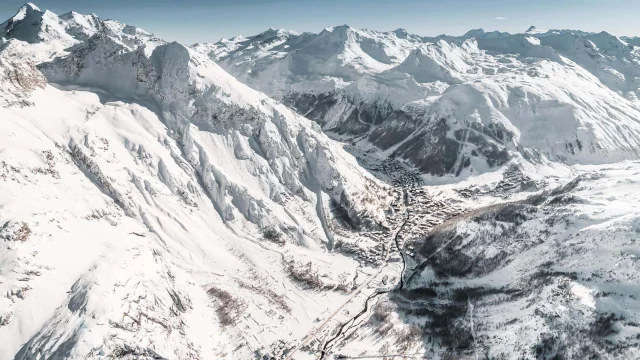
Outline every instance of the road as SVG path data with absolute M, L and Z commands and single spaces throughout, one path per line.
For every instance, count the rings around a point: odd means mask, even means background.
M 335 335 L 325 342 L 320 354 L 319 360 L 323 360 L 327 354 L 329 348 L 332 342 L 333 342 L 341 335 L 348 324 L 355 324 L 357 319 L 368 311 L 368 304 L 370 300 L 382 294 L 391 291 L 387 290 L 385 291 L 377 291 L 368 296 L 363 305 L 363 309 L 361 311 L 346 322 L 340 325 Z M 404 228 L 409 218 L 409 214 L 407 206 L 408 204 L 408 192 L 403 188 L 403 194 L 405 209 L 405 219 L 392 238 L 392 242 L 394 242 L 399 253 L 402 258 L 403 264 L 400 274 L 400 282 L 398 290 L 404 288 L 404 271 L 406 267 L 406 262 L 405 260 L 399 244 L 398 237 L 401 232 Z M 385 260 L 385 265 L 382 266 L 378 274 L 388 265 L 389 252 L 388 251 Z M 348 331 L 352 326 L 346 329 Z
M 382 271 L 388 266 L 388 260 L 390 252 L 391 243 L 395 242 L 398 248 L 398 243 L 397 241 L 399 233 L 401 232 L 408 220 L 408 212 L 405 207 L 405 218 L 400 227 L 396 230 L 389 243 L 385 257 L 385 262 L 379 269 L 379 270 L 367 278 L 346 301 L 333 312 L 318 326 L 312 330 L 303 339 L 284 359 L 285 360 L 293 359 L 293 357 L 299 350 L 303 346 L 311 340 L 343 309 L 353 301 L 362 291 L 366 287 L 375 279 L 379 276 Z M 368 306 L 367 304 L 370 299 L 382 293 L 377 291 L 365 299 L 364 308 L 365 312 Z M 326 348 L 330 342 L 324 344 L 324 346 L 319 359 L 323 359 Z M 404 258 L 403 256 L 403 269 L 400 274 L 401 282 L 400 286 L 403 286 Z M 358 315 L 347 322 L 341 325 L 341 328 L 362 314 L 362 310 Z M 333 339 L 337 338 L 341 334 L 340 330 Z M 404 193 L 405 205 L 406 207 L 406 190 Z
M 358 287 L 354 293 L 339 307 L 324 320 L 319 326 L 312 330 L 288 355 L 285 359 L 286 360 L 292 359 L 294 354 L 303 346 L 316 336 L 319 331 L 323 329 L 326 324 L 346 306 L 358 295 L 360 294 L 362 290 L 368 285 L 380 274 L 387 264 L 384 264 L 378 271 L 372 275 Z

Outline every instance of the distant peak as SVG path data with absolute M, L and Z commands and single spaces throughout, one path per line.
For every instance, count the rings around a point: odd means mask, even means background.
M 611 37 L 615 37 L 614 35 L 606 31 L 601 31 L 601 32 L 597 34 L 601 36 Z
M 407 37 L 408 33 L 405 29 L 401 28 L 399 28 L 393 31 L 393 32 L 398 38 L 402 38 L 403 39 Z
M 290 35 L 294 35 L 298 34 L 295 31 L 291 30 L 282 29 L 278 29 L 271 27 L 269 29 L 253 37 L 253 39 L 258 40 L 266 40 L 277 37 L 289 36 Z M 235 37 L 230 40 L 235 40 L 236 37 Z M 239 37 L 242 38 L 242 36 Z
M 74 18 L 82 17 L 97 18 L 95 19 L 99 18 L 95 13 L 91 13 L 86 15 L 75 11 L 70 11 L 66 13 L 59 16 L 59 17 L 63 19 Z
M 2 24 L 0 24 L 0 31 L 2 31 L 5 26 L 13 22 L 19 22 L 29 17 L 37 16 L 43 13 L 37 6 L 30 2 L 25 4 L 17 11 L 15 15 Z
M 68 12 L 63 14 L 59 16 L 60 19 L 67 20 L 75 18 L 82 15 L 74 11 L 70 11 Z
M 28 17 L 33 16 L 34 13 L 42 13 L 42 12 L 37 6 L 30 2 L 28 2 L 21 7 L 16 14 L 11 20 L 16 21 L 20 21 Z
M 530 26 L 525 33 L 526 34 L 533 35 L 542 34 L 547 32 L 547 30 L 543 30 L 535 27 L 536 26 Z
M 329 32 L 339 31 L 343 31 L 347 30 L 351 28 L 349 25 L 345 24 L 344 25 L 334 26 L 328 27 L 324 29 L 324 31 Z
M 279 30 L 273 27 L 270 27 L 270 28 L 260 34 L 276 34 L 278 31 Z
M 477 29 L 473 29 L 468 31 L 463 37 L 476 37 L 484 35 L 486 33 L 483 28 L 479 28 Z

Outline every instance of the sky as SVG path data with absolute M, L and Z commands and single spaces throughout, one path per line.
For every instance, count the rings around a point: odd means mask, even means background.
M 512 32 L 523 32 L 531 25 L 544 29 L 575 29 L 598 32 L 604 30 L 617 35 L 640 36 L 640 0 L 439 0 L 248 0 L 33 0 L 37 6 L 61 14 L 72 10 L 82 13 L 94 13 L 104 19 L 113 19 L 145 29 L 166 40 L 189 44 L 197 42 L 213 42 L 240 34 L 247 36 L 257 34 L 271 27 L 314 32 L 319 32 L 325 27 L 347 24 L 355 27 L 384 31 L 403 28 L 411 33 L 427 36 L 443 34 L 460 35 L 471 29 L 482 28 L 487 31 L 496 30 Z M 11 17 L 26 0 L 0 0 L 0 21 Z

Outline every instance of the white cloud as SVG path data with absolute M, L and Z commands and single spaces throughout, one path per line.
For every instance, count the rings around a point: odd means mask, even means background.
M 506 20 L 506 18 L 504 17 L 498 16 L 493 19 L 497 20 Z

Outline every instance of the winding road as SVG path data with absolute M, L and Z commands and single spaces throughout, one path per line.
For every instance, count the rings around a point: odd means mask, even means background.
M 283 360 L 291 360 L 296 353 L 306 344 L 314 338 L 327 324 L 359 295 L 371 282 L 377 278 L 380 274 L 388 265 L 390 251 L 387 251 L 385 258 L 385 264 L 380 267 L 378 271 L 373 274 L 359 286 L 347 300 L 333 312 L 320 324 L 308 333 L 296 347 L 291 350 Z M 331 344 L 334 341 L 342 334 L 345 327 L 349 324 L 353 324 L 357 319 L 368 311 L 368 305 L 369 301 L 377 296 L 390 291 L 376 291 L 367 297 L 363 305 L 363 309 L 356 315 L 340 326 L 339 330 L 332 338 L 325 342 L 320 354 L 320 359 L 324 359 Z M 403 188 L 403 194 L 405 209 L 405 217 L 402 223 L 393 235 L 392 240 L 395 244 L 397 249 L 401 256 L 403 265 L 400 274 L 400 280 L 399 289 L 402 289 L 404 285 L 404 272 L 406 265 L 404 255 L 401 250 L 398 238 L 409 219 L 408 204 L 408 192 Z

